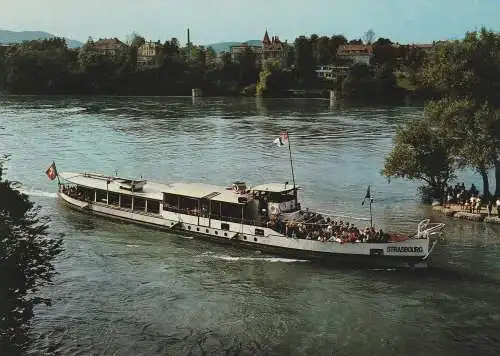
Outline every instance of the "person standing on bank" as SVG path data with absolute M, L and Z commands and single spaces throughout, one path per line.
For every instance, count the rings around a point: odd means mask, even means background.
M 492 212 L 493 204 L 493 199 L 490 198 L 487 206 L 488 212 L 488 216 L 491 216 Z

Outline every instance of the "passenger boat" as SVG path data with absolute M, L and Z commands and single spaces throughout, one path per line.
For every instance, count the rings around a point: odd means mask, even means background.
M 243 182 L 235 182 L 226 187 L 200 183 L 158 183 L 143 179 L 132 179 L 95 173 L 63 172 L 58 175 L 53 162 L 53 169 L 49 168 L 46 173 L 52 179 L 60 177 L 58 195 L 63 202 L 70 207 L 88 213 L 153 227 L 228 244 L 246 247 L 270 253 L 308 259 L 317 259 L 335 262 L 361 263 L 376 266 L 396 267 L 401 266 L 424 267 L 437 242 L 439 234 L 445 226 L 441 223 L 431 223 L 429 219 L 419 222 L 415 234 L 407 235 L 377 232 L 372 228 L 360 230 L 332 214 L 304 210 L 298 200 L 298 186 L 285 183 L 272 183 L 250 186 Z

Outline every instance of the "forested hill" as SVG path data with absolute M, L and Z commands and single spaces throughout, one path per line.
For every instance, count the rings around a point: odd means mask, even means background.
M 17 43 L 22 43 L 23 41 L 27 41 L 54 38 L 58 36 L 45 32 L 41 31 L 20 31 L 20 32 L 4 30 L 0 30 L 0 44 Z M 66 39 L 67 44 L 69 48 L 78 48 L 83 46 L 83 43 L 75 40 L 70 39 Z

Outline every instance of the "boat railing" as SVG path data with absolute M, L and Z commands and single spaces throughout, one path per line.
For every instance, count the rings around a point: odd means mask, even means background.
M 100 173 L 90 172 L 84 172 L 83 175 L 83 177 L 97 179 L 104 180 L 109 179 L 109 177 L 105 175 Z
M 238 217 L 222 216 L 218 214 L 209 214 L 205 212 L 200 212 L 195 209 L 185 209 L 169 206 L 164 205 L 162 210 L 177 213 L 184 214 L 197 217 L 209 219 L 225 221 L 226 222 L 231 222 L 241 224 L 251 225 L 255 226 L 264 227 L 266 226 L 266 222 L 261 221 L 252 219 Z
M 137 214 L 159 218 L 161 218 L 162 217 L 160 213 L 158 213 L 150 211 L 141 210 L 124 207 L 112 204 L 108 204 L 104 202 L 97 202 L 93 201 L 92 204 L 110 208 L 113 209 L 132 213 Z
M 424 219 L 418 224 L 416 238 L 428 238 L 434 235 L 440 234 L 446 225 L 443 223 L 432 223 L 431 224 L 430 219 Z
M 323 210 L 319 211 L 314 211 L 314 212 L 322 215 L 327 217 L 348 220 L 366 221 L 370 221 L 370 219 L 368 218 L 357 217 L 345 215 L 340 215 L 335 213 L 335 212 L 327 210 Z

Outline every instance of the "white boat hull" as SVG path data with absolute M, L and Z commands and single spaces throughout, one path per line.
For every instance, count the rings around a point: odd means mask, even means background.
M 90 214 L 123 220 L 137 224 L 186 234 L 227 244 L 238 245 L 275 254 L 333 262 L 349 261 L 349 263 L 358 262 L 364 264 L 380 266 L 415 266 L 425 264 L 434 245 L 429 238 L 412 238 L 399 242 L 377 243 L 348 243 L 324 242 L 313 240 L 291 238 L 277 232 L 273 229 L 211 219 L 196 216 L 165 211 L 160 211 L 160 214 L 154 214 L 110 206 L 103 203 L 89 202 L 83 202 L 70 197 L 62 192 L 58 192 L 59 196 L 64 203 L 73 208 Z M 263 235 L 254 233 L 256 229 L 263 231 Z M 227 224 L 226 229 L 222 229 L 222 224 Z

